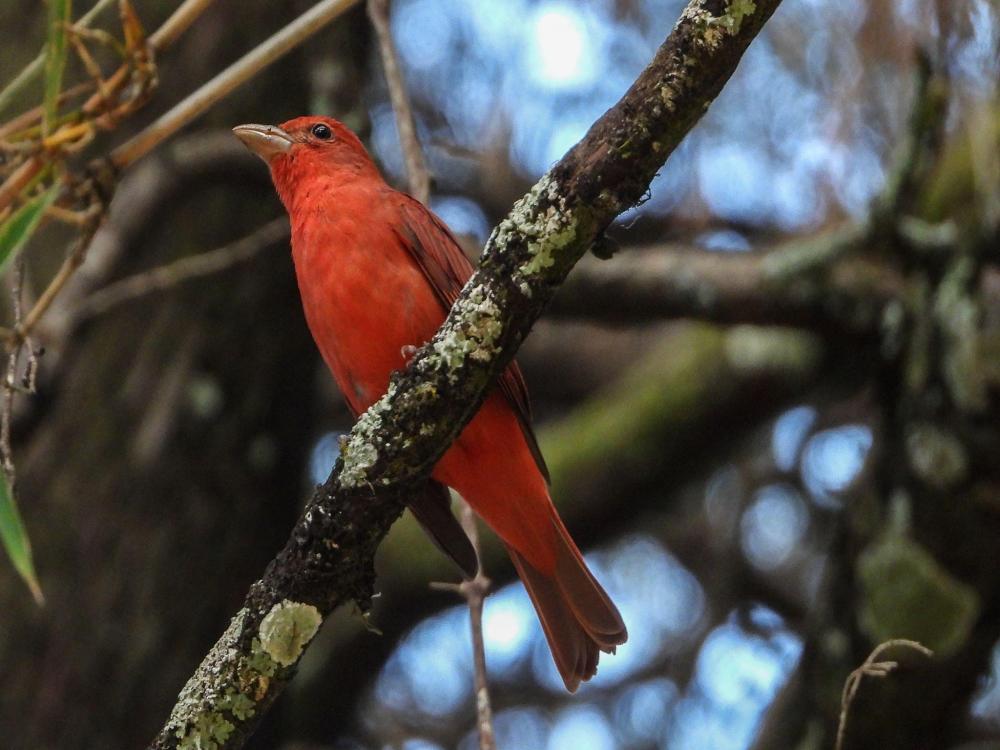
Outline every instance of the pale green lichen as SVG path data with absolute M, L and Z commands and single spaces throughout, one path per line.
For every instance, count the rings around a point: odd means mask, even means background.
M 571 220 L 560 229 L 547 233 L 542 240 L 530 242 L 528 247 L 533 259 L 521 265 L 519 270 L 522 274 L 531 276 L 555 265 L 555 253 L 571 243 L 576 235 L 576 225 L 575 220 Z M 554 227 L 561 226 L 563 218 L 555 208 L 550 206 L 544 215 L 546 224 Z
M 733 36 L 739 33 L 746 18 L 754 14 L 757 10 L 755 0 L 731 0 L 727 3 L 726 12 L 719 16 L 714 16 L 700 4 L 689 4 L 681 16 L 681 22 L 691 22 L 701 33 L 695 39 L 695 45 L 713 50 L 718 47 L 726 34 Z
M 375 404 L 371 406 L 356 424 L 347 438 L 341 442 L 341 453 L 343 464 L 339 477 L 340 484 L 350 489 L 368 485 L 368 471 L 378 462 L 379 454 L 375 444 L 377 435 L 381 429 L 383 416 L 390 411 L 390 401 L 395 396 L 396 386 L 391 384 L 387 392 Z
M 254 638 L 251 642 L 251 653 L 245 660 L 246 671 L 242 677 L 252 679 L 255 675 L 259 675 L 269 678 L 273 676 L 277 670 L 278 665 L 264 649 L 259 638 Z
M 431 345 L 432 353 L 424 359 L 421 368 L 445 372 L 452 383 L 457 382 L 457 372 L 467 358 L 486 362 L 497 353 L 499 340 L 503 330 L 500 307 L 487 286 L 479 286 L 471 289 L 456 302 L 452 312 L 457 322 L 445 327 Z M 424 401 L 437 395 L 435 383 L 423 382 L 401 395 L 396 381 L 391 381 L 387 391 L 359 420 L 347 438 L 341 441 L 342 466 L 339 475 L 339 484 L 345 488 L 360 488 L 372 485 L 370 471 L 380 459 L 384 418 L 391 410 L 391 405 L 403 398 L 407 404 Z M 384 476 L 377 483 L 387 485 L 393 481 L 392 477 Z
M 173 734 L 180 750 L 218 750 L 230 739 L 238 724 L 252 719 L 256 713 L 258 704 L 267 694 L 272 679 L 282 667 L 291 665 L 300 655 L 302 650 L 315 634 L 322 619 L 315 607 L 286 600 L 272 608 L 259 627 L 259 637 L 252 639 L 250 655 L 241 654 L 239 642 L 249 612 L 244 608 L 236 615 L 225 632 L 184 687 L 167 723 L 167 730 Z
M 930 423 L 923 422 L 907 426 L 905 442 L 909 462 L 915 473 L 921 480 L 938 489 L 943 490 L 951 488 L 966 478 L 968 474 L 969 462 L 965 448 L 955 435 Z
M 756 3 L 752 0 L 731 0 L 728 4 L 726 13 L 722 16 L 716 18 L 714 23 L 723 27 L 733 35 L 738 34 L 745 18 L 752 15 L 756 10 Z
M 469 294 L 458 301 L 453 310 L 459 316 L 460 324 L 448 330 L 433 343 L 433 348 L 440 361 L 449 372 L 449 380 L 455 383 L 456 376 L 454 372 L 462 365 L 467 357 L 481 361 L 487 361 L 496 353 L 498 341 L 503 329 L 500 317 L 501 311 L 486 287 L 479 286 L 472 289 Z
M 692 3 L 686 7 L 680 18 L 680 22 L 688 21 L 700 32 L 694 38 L 694 44 L 700 47 L 705 47 L 709 49 L 715 49 L 723 39 L 726 30 L 715 23 L 716 17 L 699 4 Z M 692 58 L 690 65 L 696 64 L 696 60 Z M 686 66 L 689 61 L 685 60 Z
M 363 484 L 368 471 L 378 460 L 378 450 L 369 443 L 358 440 L 350 449 L 350 461 L 345 460 L 344 468 L 341 474 L 341 482 L 347 486 L 359 486 Z
M 233 719 L 244 721 L 254 716 L 256 703 L 252 694 L 244 694 L 240 663 L 242 659 L 237 648 L 237 642 L 247 615 L 247 609 L 240 609 L 223 635 L 179 694 L 177 703 L 166 725 L 178 740 L 178 748 L 185 750 L 216 750 L 228 740 L 235 728 Z
M 964 644 L 977 619 L 980 608 L 979 596 L 972 587 L 950 575 L 924 547 L 908 537 L 889 533 L 870 545 L 857 560 L 857 572 L 861 587 L 860 625 L 873 644 L 896 638 L 907 638 L 918 641 L 943 657 L 952 654 Z
M 242 693 L 232 690 L 225 695 L 219 706 L 221 710 L 230 712 L 234 716 L 241 721 L 246 721 L 253 717 L 256 711 L 256 705 L 254 701 Z
M 290 666 L 297 661 L 305 647 L 315 635 L 322 621 L 322 617 L 315 606 L 286 599 L 272 607 L 260 624 L 258 634 L 262 649 L 280 666 Z
M 579 216 L 566 202 L 551 175 L 546 174 L 516 203 L 508 217 L 497 226 L 488 244 L 505 249 L 513 238 L 521 237 L 525 239 L 530 258 L 519 266 L 515 280 L 524 295 L 531 297 L 530 280 L 556 264 L 559 251 L 572 243 L 579 233 Z M 544 210 L 540 210 L 540 205 L 545 205 Z
M 675 108 L 675 99 L 676 93 L 674 88 L 670 85 L 664 84 L 660 89 L 660 98 L 668 112 L 673 112 Z
M 178 747 L 184 750 L 218 750 L 228 739 L 235 727 L 225 716 L 217 712 L 209 712 L 199 716 L 186 734 L 179 738 Z

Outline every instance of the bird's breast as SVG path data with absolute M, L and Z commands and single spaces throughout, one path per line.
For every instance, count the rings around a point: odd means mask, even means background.
M 428 341 L 445 317 L 445 312 L 420 268 L 388 224 L 362 220 L 359 216 L 345 215 L 332 218 L 325 215 L 300 227 L 293 226 L 292 244 L 295 267 L 306 319 L 318 347 L 346 399 L 355 411 L 363 411 L 387 390 L 390 373 L 405 366 L 404 347 L 418 346 Z

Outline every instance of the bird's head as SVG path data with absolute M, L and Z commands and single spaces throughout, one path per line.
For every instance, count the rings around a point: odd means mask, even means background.
M 308 177 L 328 178 L 340 181 L 347 181 L 378 172 L 368 153 L 356 135 L 342 123 L 332 118 L 320 116 L 305 116 L 290 120 L 280 125 L 245 124 L 233 128 L 233 132 L 249 149 L 267 163 L 279 193 L 287 205 L 297 187 Z

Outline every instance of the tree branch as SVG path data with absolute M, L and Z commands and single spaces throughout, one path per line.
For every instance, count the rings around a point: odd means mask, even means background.
M 367 610 L 374 584 L 372 561 L 376 547 L 401 512 L 406 493 L 421 482 L 479 406 L 494 378 L 504 367 L 567 273 L 618 214 L 638 201 L 658 169 L 708 107 L 780 0 L 693 0 L 684 11 L 672 33 L 628 92 L 519 203 L 491 235 L 481 264 L 435 337 L 417 352 L 404 372 L 393 377 L 387 393 L 358 420 L 328 481 L 314 493 L 287 544 L 252 587 L 240 611 L 181 692 L 173 712 L 152 746 L 158 748 L 210 746 L 239 748 L 294 673 L 296 664 L 323 620 L 336 606 L 351 600 Z
M 553 301 L 549 314 L 627 323 L 683 317 L 722 323 L 748 323 L 792 326 L 830 332 L 869 335 L 878 333 L 885 307 L 901 296 L 904 284 L 900 272 L 883 260 L 862 256 L 870 241 L 864 228 L 852 226 L 785 242 L 772 249 L 750 253 L 723 253 L 687 247 L 653 247 L 621 252 L 608 262 L 584 259 Z M 826 257 L 828 248 L 850 246 L 850 253 L 833 261 L 810 262 L 814 256 Z
M 423 151 L 417 136 L 415 120 L 408 93 L 403 78 L 398 56 L 391 36 L 388 0 L 368 0 L 367 12 L 376 33 L 383 70 L 386 80 L 404 159 L 410 195 L 423 203 L 429 203 L 431 181 Z
M 169 289 L 186 282 L 227 271 L 236 265 L 255 259 L 262 251 L 288 241 L 289 229 L 287 218 L 283 216 L 272 220 L 256 229 L 250 234 L 234 242 L 213 250 L 184 257 L 172 262 L 118 281 L 98 290 L 83 300 L 75 311 L 78 321 L 103 314 L 120 305 L 144 296 Z

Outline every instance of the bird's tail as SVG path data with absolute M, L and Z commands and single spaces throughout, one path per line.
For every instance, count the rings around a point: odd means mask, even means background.
M 508 552 L 538 614 L 555 662 L 568 690 L 573 693 L 582 681 L 588 680 L 596 673 L 599 651 L 614 653 L 617 646 L 627 641 L 627 630 L 618 610 L 588 568 L 579 550 L 560 519 L 553 513 L 556 543 L 554 572 L 549 574 L 540 571 L 515 549 L 507 545 Z

